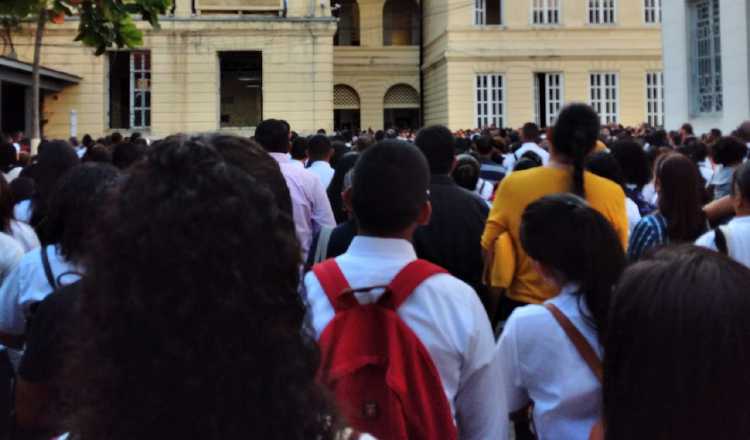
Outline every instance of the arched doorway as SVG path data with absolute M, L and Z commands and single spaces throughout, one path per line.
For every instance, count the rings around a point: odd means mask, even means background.
M 340 84 L 334 86 L 334 130 L 338 131 L 347 130 L 354 132 L 360 130 L 360 100 L 356 90 L 346 85 Z
M 420 109 L 419 93 L 412 87 L 406 84 L 397 84 L 388 89 L 384 98 L 384 118 L 385 128 L 410 129 L 419 129 Z
M 356 0 L 338 0 L 335 3 L 341 6 L 335 11 L 335 15 L 338 19 L 338 25 L 336 34 L 334 36 L 334 46 L 360 46 L 360 30 L 359 25 L 360 21 L 358 4 Z
M 383 13 L 383 46 L 419 46 L 421 37 L 419 6 L 412 0 L 387 0 L 384 6 Z

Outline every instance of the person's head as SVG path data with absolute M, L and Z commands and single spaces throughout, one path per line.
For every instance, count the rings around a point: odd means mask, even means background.
M 37 226 L 46 215 L 46 208 L 51 194 L 59 179 L 69 170 L 80 163 L 80 162 L 73 148 L 65 141 L 45 141 L 40 144 L 38 156 L 29 173 L 29 177 L 34 178 L 36 192 L 33 202 L 33 212 L 31 221 L 32 225 Z
M 241 169 L 255 178 L 258 183 L 266 186 L 273 193 L 276 202 L 281 211 L 286 214 L 291 223 L 292 216 L 292 204 L 289 190 L 278 163 L 260 146 L 255 141 L 237 136 L 219 133 L 193 137 L 193 141 L 212 146 L 223 158 L 229 164 Z M 293 233 L 293 222 L 290 229 Z
M 691 439 L 708 438 L 738 440 L 750 438 L 750 408 L 747 404 L 747 397 L 750 392 L 750 319 L 750 298 L 746 289 L 750 284 L 750 269 L 718 253 L 688 245 L 675 248 L 667 248 L 629 267 L 621 278 L 613 295 L 604 347 L 603 414 L 607 440 L 654 439 Z
M 377 130 L 374 135 L 375 141 L 376 143 L 380 142 L 385 139 L 385 131 L 381 130 Z
M 354 167 L 361 153 L 354 152 L 350 152 L 341 157 L 337 162 L 334 168 L 334 174 L 327 189 L 327 194 L 337 223 L 342 223 L 348 219 L 349 211 L 343 202 L 342 193 L 348 189 L 346 183 L 347 177 L 349 173 Z
M 388 128 L 385 133 L 385 137 L 386 139 L 390 139 L 392 140 L 397 138 L 398 137 L 398 133 L 395 129 L 391 128 Z
M 712 156 L 715 163 L 725 166 L 734 166 L 742 162 L 743 159 L 746 158 L 748 149 L 746 143 L 735 137 L 721 137 L 712 147 Z
M 692 125 L 688 123 L 684 123 L 681 127 L 680 129 L 680 133 L 683 139 L 690 136 L 694 136 L 694 133 Z
M 622 187 L 626 186 L 622 170 L 618 161 L 611 153 L 602 151 L 602 152 L 591 154 L 586 159 L 585 166 L 588 171 L 594 174 L 607 179 Z
M 130 142 L 135 143 L 139 140 L 142 139 L 142 135 L 141 133 L 136 131 L 137 132 L 132 132 L 130 136 Z
M 374 141 L 373 142 L 373 137 L 368 134 L 364 133 L 358 137 L 355 144 L 355 150 L 358 152 L 364 152 L 368 148 L 373 145 Z
M 401 141 L 388 140 L 371 147 L 361 155 L 354 169 L 353 188 L 345 194 L 345 203 L 351 207 L 363 235 L 371 235 L 383 237 L 410 237 L 417 226 L 428 222 L 431 214 L 431 207 L 429 201 L 429 192 L 430 174 L 428 162 L 418 148 Z
M 474 191 L 477 187 L 480 176 L 480 162 L 469 154 L 462 154 L 457 156 L 455 166 L 452 172 L 452 177 L 458 185 L 470 191 Z
M 14 218 L 14 210 L 15 202 L 13 193 L 9 184 L 2 173 L 0 173 L 0 232 L 11 234 L 11 222 Z
M 114 146 L 112 154 L 112 162 L 114 166 L 121 170 L 125 170 L 131 167 L 131 166 L 144 158 L 145 152 L 139 145 L 129 142 L 122 142 Z
M 85 134 L 82 139 L 82 142 L 81 142 L 84 147 L 89 148 L 93 146 L 94 145 L 94 141 L 91 135 L 87 134 Z
M 611 291 L 625 265 L 625 256 L 618 236 L 608 220 L 579 197 L 566 193 L 546 196 L 530 204 L 523 213 L 521 221 L 520 238 L 523 249 L 534 262 L 541 275 L 559 288 L 569 283 L 578 284 L 578 294 L 582 297 L 588 311 L 586 317 L 600 335 L 605 329 Z
M 291 144 L 290 155 L 292 159 L 297 160 L 303 162 L 308 159 L 308 154 L 307 149 L 308 147 L 307 138 L 300 136 L 293 139 Z
M 12 144 L 3 142 L 0 145 L 0 172 L 6 173 L 11 170 L 17 166 L 17 152 L 15 148 Z
M 211 144 L 177 135 L 155 143 L 146 160 L 133 167 L 96 229 L 97 234 L 78 303 L 74 329 L 78 342 L 72 349 L 64 382 L 71 399 L 70 431 L 83 438 L 118 440 L 141 438 L 194 438 L 333 439 L 340 426 L 334 411 L 315 380 L 318 358 L 316 345 L 305 325 L 305 307 L 297 290 L 301 257 L 296 237 L 279 221 L 282 215 L 270 190 L 240 168 L 227 162 Z
M 702 204 L 704 192 L 700 173 L 695 163 L 685 156 L 677 153 L 670 153 L 662 158 L 657 162 L 655 176 L 655 188 L 659 195 L 658 202 L 658 210 L 667 220 L 669 240 L 674 243 L 688 241 L 694 241 L 705 229 L 706 219 L 702 209 Z
M 318 161 L 323 161 L 328 162 L 334 151 L 330 139 L 323 134 L 318 134 L 313 136 L 308 140 L 307 147 L 308 155 L 311 162 Z
M 705 143 L 695 140 L 687 143 L 678 148 L 678 152 L 687 156 L 694 162 L 698 164 L 702 162 L 707 158 L 708 154 L 708 148 Z
M 513 172 L 526 170 L 542 166 L 541 162 L 529 157 L 521 157 L 514 165 Z
M 475 144 L 478 152 L 481 156 L 486 158 L 491 157 L 494 152 L 493 145 L 490 140 L 489 136 L 481 136 L 475 139 Z
M 110 135 L 110 140 L 111 144 L 117 144 L 123 141 L 123 136 L 122 134 L 118 132 L 115 132 Z
M 652 180 L 652 172 L 646 152 L 643 149 L 637 142 L 630 140 L 616 141 L 611 147 L 610 152 L 613 157 L 619 163 L 625 183 L 635 185 L 639 190 Z
M 745 121 L 738 127 L 737 131 L 737 135 L 745 142 L 750 142 L 750 121 Z
M 48 213 L 41 227 L 45 242 L 58 244 L 61 253 L 68 261 L 79 262 L 88 255 L 92 239 L 92 225 L 102 213 L 102 208 L 114 185 L 118 176 L 118 170 L 111 165 L 101 164 L 82 164 L 71 169 L 58 182 L 49 200 Z
M 530 122 L 526 122 L 523 126 L 521 130 L 521 137 L 523 142 L 534 142 L 534 143 L 538 142 L 540 136 L 540 132 L 539 128 L 536 123 Z
M 88 149 L 81 159 L 81 162 L 86 163 L 92 162 L 97 163 L 112 164 L 113 159 L 113 155 L 109 148 L 102 144 L 96 144 Z
M 415 143 L 427 159 L 432 174 L 449 174 L 452 170 L 455 158 L 455 149 L 456 141 L 451 131 L 444 126 L 436 125 L 421 129 L 418 133 L 416 138 Z
M 289 125 L 284 121 L 273 119 L 268 119 L 259 123 L 256 129 L 254 139 L 267 151 L 277 153 L 288 153 L 290 145 L 289 140 Z
M 556 160 L 571 164 L 573 168 L 573 177 L 572 192 L 580 196 L 585 196 L 584 183 L 584 159 L 595 147 L 600 128 L 599 116 L 591 107 L 585 104 L 575 103 L 566 106 L 560 111 L 552 133 L 552 152 Z
M 736 168 L 734 172 L 732 190 L 732 198 L 736 216 L 745 216 L 750 215 L 750 162 L 745 162 Z
M 13 197 L 13 203 L 16 204 L 23 200 L 31 199 L 33 195 L 35 190 L 35 186 L 34 182 L 31 178 L 21 175 L 12 181 L 9 186 Z

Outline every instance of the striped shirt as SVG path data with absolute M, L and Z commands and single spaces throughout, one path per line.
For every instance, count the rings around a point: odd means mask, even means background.
M 484 158 L 480 158 L 480 178 L 490 183 L 494 186 L 505 177 L 506 173 L 506 168 L 500 164 L 490 159 Z
M 646 253 L 652 249 L 669 243 L 666 218 L 659 213 L 644 216 L 636 225 L 630 237 L 628 249 L 628 256 L 631 261 L 635 261 L 639 259 Z

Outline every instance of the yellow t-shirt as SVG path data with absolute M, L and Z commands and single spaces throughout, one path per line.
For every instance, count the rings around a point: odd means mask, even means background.
M 552 297 L 557 293 L 554 287 L 544 281 L 534 268 L 531 260 L 522 249 L 520 242 L 520 226 L 522 214 L 528 205 L 544 196 L 564 192 L 569 192 L 572 184 L 572 170 L 548 167 L 538 167 L 527 170 L 512 173 L 502 181 L 497 191 L 482 238 L 482 246 L 485 250 L 489 249 L 500 234 L 507 231 L 511 236 L 516 257 L 514 279 L 506 294 L 513 300 L 529 303 L 540 303 Z M 611 222 L 625 250 L 628 240 L 628 223 L 625 205 L 625 195 L 621 187 L 610 181 L 585 171 L 584 176 L 584 186 L 587 202 Z

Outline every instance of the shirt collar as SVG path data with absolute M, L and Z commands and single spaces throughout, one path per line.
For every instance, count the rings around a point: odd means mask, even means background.
M 287 153 L 273 152 L 269 152 L 269 153 L 277 162 L 282 163 L 287 163 L 291 161 L 290 157 Z
M 537 146 L 539 145 L 534 142 L 524 142 L 521 146 L 521 148 L 528 146 L 533 147 L 539 147 Z
M 743 216 L 739 217 L 735 217 L 729 222 L 732 223 L 750 223 L 750 216 Z
M 353 240 L 346 253 L 349 255 L 357 257 L 371 257 L 414 260 L 417 256 L 412 243 L 406 240 L 402 239 L 385 238 L 357 235 Z

